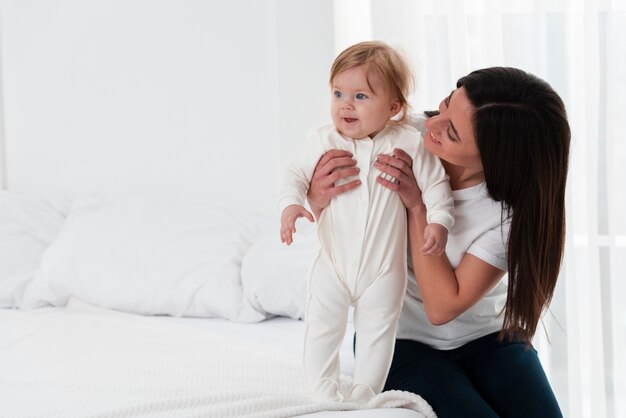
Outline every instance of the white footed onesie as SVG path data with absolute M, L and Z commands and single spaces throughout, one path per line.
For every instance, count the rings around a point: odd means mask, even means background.
M 376 178 L 384 174 L 373 166 L 379 154 L 392 154 L 394 148 L 401 148 L 413 158 L 413 169 L 426 206 L 428 223 L 440 223 L 449 230 L 453 224 L 453 200 L 446 174 L 438 158 L 426 151 L 419 131 L 408 125 L 391 122 L 373 138 L 351 139 L 340 134 L 332 124 L 310 132 L 303 152 L 287 166 L 282 179 L 279 206 L 280 211 L 293 204 L 304 205 L 313 172 L 321 156 L 330 149 L 341 149 L 350 151 L 357 163 L 361 185 L 353 190 L 334 197 L 318 218 L 318 234 L 320 249 L 310 270 L 305 320 L 304 369 L 307 380 L 315 397 L 322 400 L 365 402 L 382 391 L 392 358 L 398 319 L 407 285 L 407 231 L 406 210 L 398 194 L 378 184 Z M 354 323 L 356 334 L 356 346 L 353 385 L 349 393 L 341 394 L 339 382 L 339 349 L 345 333 L 349 306 L 354 305 Z

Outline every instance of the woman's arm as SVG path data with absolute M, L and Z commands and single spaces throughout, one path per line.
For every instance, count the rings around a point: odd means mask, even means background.
M 321 157 L 315 168 L 307 194 L 307 198 L 310 207 L 316 219 L 318 219 L 323 209 L 329 205 L 331 199 L 340 194 L 358 187 L 362 183 L 357 179 L 339 186 L 335 186 L 334 183 L 343 178 L 354 176 L 358 176 L 359 170 L 356 166 L 356 162 L 349 151 L 334 149 L 327 152 Z
M 412 170 L 412 160 L 403 150 L 395 150 L 393 156 L 380 155 L 375 165 L 379 170 L 396 178 L 397 182 L 393 183 L 379 177 L 378 182 L 385 187 L 398 192 L 407 209 L 408 226 L 411 254 L 416 280 L 423 298 L 426 313 L 431 323 L 438 325 L 446 323 L 454 319 L 471 307 L 499 282 L 505 272 L 470 254 L 465 254 L 456 270 L 451 267 L 446 255 L 428 255 L 422 252 L 425 241 L 424 232 L 427 224 L 426 217 L 426 208 L 421 199 L 421 193 Z
M 424 244 L 424 230 L 427 224 L 425 207 L 411 209 L 407 211 L 410 246 L 416 280 L 421 292 L 426 312 L 430 322 L 436 325 L 444 324 L 454 319 L 464 312 L 477 302 L 500 281 L 505 272 L 470 254 L 465 254 L 456 269 L 452 268 L 445 254 L 437 256 L 426 255 L 420 250 Z

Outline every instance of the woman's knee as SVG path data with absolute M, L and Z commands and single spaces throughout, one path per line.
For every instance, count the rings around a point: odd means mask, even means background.
M 471 367 L 470 372 L 473 381 L 488 402 L 503 416 L 517 417 L 536 416 L 555 418 L 562 417 L 560 408 L 535 350 L 522 343 L 514 343 L 504 345 L 485 355 Z

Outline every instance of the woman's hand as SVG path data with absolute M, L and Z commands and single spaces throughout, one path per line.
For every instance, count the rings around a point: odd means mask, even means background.
M 349 151 L 334 149 L 327 152 L 322 156 L 317 164 L 312 177 L 311 183 L 307 192 L 307 199 L 316 219 L 319 217 L 323 209 L 329 205 L 331 199 L 336 196 L 358 187 L 362 183 L 357 179 L 339 186 L 335 186 L 335 182 L 341 179 L 354 176 L 358 176 L 359 170 L 356 166 L 356 162 Z
M 395 183 L 380 176 L 377 179 L 378 183 L 391 190 L 398 192 L 403 203 L 408 210 L 423 207 L 422 193 L 415 178 L 412 168 L 412 159 L 406 152 L 400 149 L 394 149 L 392 156 L 383 154 L 379 155 L 374 165 L 378 169 L 384 173 L 396 179 Z

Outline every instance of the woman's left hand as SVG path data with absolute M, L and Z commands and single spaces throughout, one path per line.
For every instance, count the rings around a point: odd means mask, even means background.
M 391 176 L 396 179 L 395 183 L 380 176 L 377 179 L 378 183 L 391 190 L 398 192 L 403 203 L 409 210 L 423 204 L 422 193 L 415 178 L 412 168 L 412 159 L 406 152 L 400 149 L 394 149 L 393 154 L 391 155 L 380 154 L 374 164 L 375 167 L 384 173 Z

